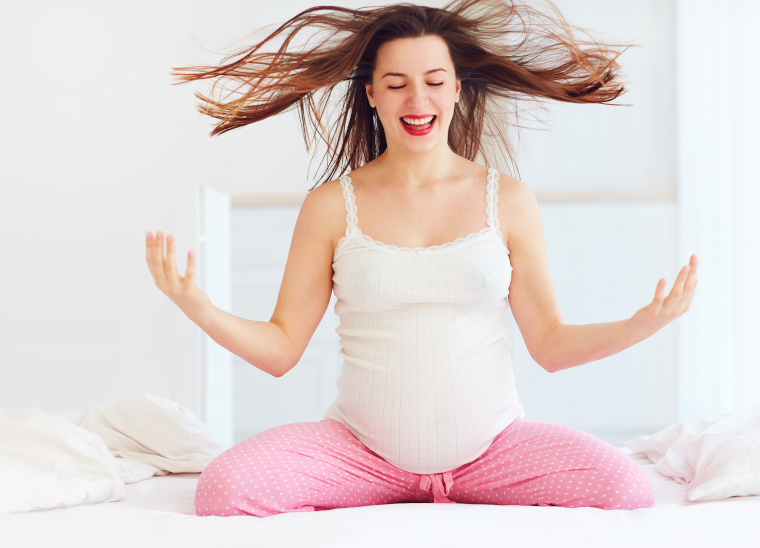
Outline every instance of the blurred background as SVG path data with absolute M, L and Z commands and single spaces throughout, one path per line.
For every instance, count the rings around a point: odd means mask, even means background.
M 293 112 L 211 139 L 211 121 L 197 113 L 193 93 L 204 86 L 171 86 L 171 67 L 219 61 L 221 52 L 250 43 L 253 31 L 285 20 L 314 2 L 133 0 L 129 2 L 44 0 L 36 3 L 2 2 L 0 12 L 0 406 L 35 406 L 50 410 L 81 409 L 148 392 L 175 399 L 209 421 L 220 439 L 230 443 L 281 423 L 319 419 L 334 397 L 338 371 L 336 320 L 330 308 L 300 364 L 281 379 L 272 378 L 215 345 L 155 287 L 144 260 L 144 233 L 159 230 L 176 235 L 181 273 L 189 248 L 199 252 L 199 282 L 218 306 L 250 319 L 268 320 L 273 309 L 299 204 L 315 181 Z M 527 418 L 575 426 L 619 445 L 631 437 L 655 431 L 678 420 L 732 411 L 760 402 L 760 361 L 753 343 L 760 332 L 760 209 L 758 65 L 760 46 L 754 36 L 760 3 L 750 0 L 556 0 L 565 17 L 602 40 L 637 44 L 619 58 L 628 91 L 618 102 L 632 106 L 548 104 L 517 142 L 520 177 L 537 193 L 546 233 L 549 262 L 565 323 L 593 323 L 623 319 L 650 302 L 660 276 L 671 282 L 692 253 L 700 255 L 699 286 L 691 311 L 649 339 L 615 356 L 551 375 L 532 361 L 512 320 L 513 366 Z M 358 8 L 366 2 L 335 0 L 332 4 Z

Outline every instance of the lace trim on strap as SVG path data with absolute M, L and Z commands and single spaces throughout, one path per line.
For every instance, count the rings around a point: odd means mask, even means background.
M 498 180 L 501 173 L 497 170 L 490 167 L 487 179 L 487 202 L 486 209 L 488 226 L 477 231 L 458 238 L 453 241 L 442 244 L 423 247 L 406 247 L 387 244 L 363 233 L 358 226 L 357 208 L 351 180 L 348 175 L 342 175 L 339 180 L 342 188 L 346 212 L 346 233 L 339 241 L 336 247 L 336 252 L 351 235 L 356 235 L 366 242 L 377 247 L 397 252 L 425 253 L 457 246 L 492 231 L 497 234 L 501 243 L 506 247 L 500 228 L 500 222 L 498 216 Z
M 498 181 L 501 173 L 496 169 L 489 167 L 487 179 L 487 195 L 486 204 L 487 222 L 488 226 L 495 229 L 497 233 L 501 236 L 499 215 L 498 211 L 499 189 L 499 185 Z
M 357 208 L 351 180 L 348 175 L 345 174 L 340 177 L 340 182 L 344 198 L 346 213 L 346 228 L 345 237 L 350 236 L 354 230 L 358 229 L 358 223 Z

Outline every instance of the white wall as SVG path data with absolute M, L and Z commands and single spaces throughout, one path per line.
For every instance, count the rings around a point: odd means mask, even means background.
M 192 86 L 171 87 L 170 69 L 203 56 L 203 48 L 218 49 L 244 36 L 270 16 L 281 18 L 286 8 L 282 3 L 226 1 L 213 3 L 172 0 L 138 0 L 120 3 L 77 0 L 63 3 L 46 0 L 37 3 L 7 2 L 0 3 L 0 65 L 2 69 L 0 124 L 0 304 L 0 406 L 31 405 L 52 409 L 77 409 L 93 404 L 110 404 L 120 397 L 153 392 L 199 410 L 198 330 L 154 286 L 144 260 L 144 233 L 161 229 L 176 235 L 182 272 L 187 250 L 196 248 L 197 186 L 208 185 L 229 193 L 238 189 L 305 189 L 306 158 L 297 145 L 272 155 L 270 142 L 300 142 L 292 118 L 285 118 L 221 139 L 208 139 L 209 122 L 195 112 Z M 298 7 L 300 2 L 288 2 L 287 10 Z
M 699 293 L 691 313 L 680 325 L 679 415 L 684 418 L 728 412 L 760 403 L 760 359 L 757 353 L 757 335 L 760 330 L 760 290 L 756 279 L 760 264 L 760 217 L 757 212 L 760 201 L 760 168 L 757 161 L 757 151 L 760 146 L 760 103 L 756 98 L 760 78 L 757 69 L 760 47 L 756 39 L 755 23 L 760 17 L 760 3 L 753 0 L 716 1 L 704 0 L 678 0 L 677 5 L 678 106 L 679 238 L 681 248 L 699 248 L 702 262 Z
M 203 169 L 194 158 L 202 157 L 206 146 L 200 125 L 187 113 L 190 103 L 187 91 L 168 86 L 167 67 L 181 56 L 185 32 L 173 27 L 170 6 L 145 2 L 116 6 L 109 3 L 76 1 L 63 4 L 51 1 L 33 4 L 5 2 L 0 7 L 0 64 L 3 70 L 0 158 L 2 248 L 0 353 L 3 382 L 0 386 L 0 405 L 34 405 L 53 409 L 78 408 L 148 391 L 175 398 L 194 408 L 198 391 L 196 332 L 168 300 L 160 298 L 144 264 L 144 233 L 158 228 L 174 231 L 183 250 L 194 243 L 196 218 L 195 185 L 203 181 Z
M 520 176 L 538 192 L 600 192 L 647 196 L 666 196 L 676 185 L 674 86 L 675 40 L 673 3 L 669 1 L 560 0 L 555 3 L 569 21 L 589 30 L 591 34 L 611 43 L 634 43 L 618 58 L 622 80 L 626 83 L 627 92 L 614 102 L 631 106 L 585 105 L 546 103 L 551 112 L 547 115 L 538 110 L 536 114 L 546 125 L 531 121 L 529 125 L 541 131 L 523 131 L 519 152 Z

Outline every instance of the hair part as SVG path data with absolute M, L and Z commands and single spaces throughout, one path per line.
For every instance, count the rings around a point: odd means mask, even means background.
M 540 104 L 546 99 L 574 103 L 609 103 L 626 91 L 616 75 L 619 69 L 616 59 L 631 45 L 605 45 L 590 37 L 587 32 L 568 23 L 550 0 L 546 0 L 550 13 L 508 0 L 456 0 L 441 8 L 402 4 L 371 8 L 353 9 L 322 5 L 302 11 L 253 46 L 224 58 L 219 66 L 198 66 L 173 69 L 179 83 L 209 79 L 215 81 L 208 95 L 197 93 L 200 111 L 218 120 L 210 134 L 215 136 L 296 108 L 308 151 L 319 142 L 326 146 L 318 179 L 324 182 L 377 158 L 387 146 L 382 125 L 367 99 L 365 85 L 371 82 L 379 47 L 390 40 L 436 35 L 446 41 L 462 90 L 450 125 L 448 143 L 454 152 L 470 160 L 483 159 L 487 166 L 496 164 L 497 151 L 517 170 L 515 149 L 509 139 L 506 118 L 512 108 L 518 129 L 519 102 L 530 101 Z M 282 44 L 273 52 L 265 49 L 280 40 Z M 337 108 L 332 104 L 337 93 Z

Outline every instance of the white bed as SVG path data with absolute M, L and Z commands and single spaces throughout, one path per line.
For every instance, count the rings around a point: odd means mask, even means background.
M 465 547 L 483 545 L 534 547 L 603 546 L 615 547 L 726 546 L 760 546 L 760 496 L 735 497 L 713 502 L 688 502 L 685 497 L 686 487 L 659 473 L 645 455 L 621 448 L 642 466 L 651 480 L 655 496 L 655 507 L 633 511 L 452 504 L 400 504 L 281 515 L 266 518 L 244 517 L 199 517 L 194 515 L 194 490 L 199 474 L 174 474 L 156 477 L 127 485 L 127 497 L 121 501 L 26 513 L 0 515 L 0 544 L 3 548 L 42 547 L 237 547 L 303 546 L 308 547 L 376 546 L 389 547 L 424 546 Z

